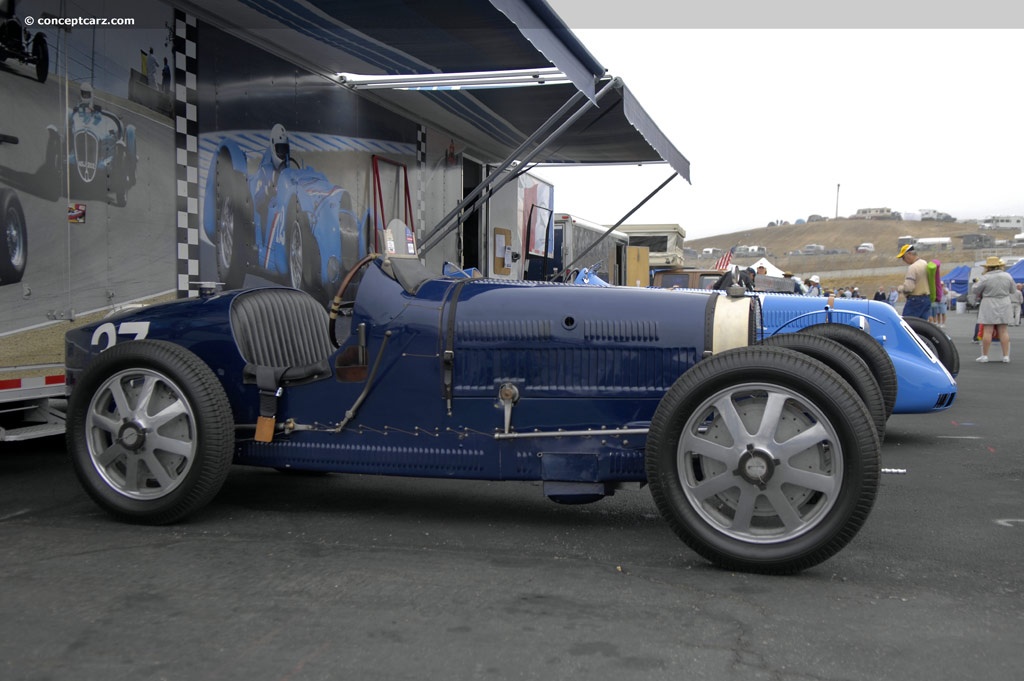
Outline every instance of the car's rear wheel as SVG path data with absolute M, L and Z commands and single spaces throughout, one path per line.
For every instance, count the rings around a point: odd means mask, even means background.
M 903 318 L 915 333 L 930 346 L 936 356 L 954 378 L 959 374 L 960 362 L 958 350 L 952 340 L 940 327 L 933 323 L 917 317 L 905 317 Z
M 28 238 L 25 217 L 20 201 L 14 191 L 9 189 L 0 189 L 0 230 L 0 283 L 7 284 L 19 282 L 23 277 L 27 262 Z
M 820 563 L 842 549 L 860 529 L 873 504 L 878 485 L 880 445 L 869 411 L 852 389 L 824 364 L 785 348 L 753 346 L 729 350 L 702 361 L 680 377 L 659 403 L 648 434 L 645 461 L 647 476 L 656 505 L 679 537 L 696 552 L 723 568 L 773 574 L 793 573 Z
M 879 385 L 865 362 L 855 353 L 837 342 L 827 338 L 811 334 L 798 334 L 788 333 L 765 338 L 761 345 L 787 348 L 800 352 L 821 362 L 838 373 L 854 390 L 868 408 L 877 431 L 880 441 L 884 441 L 887 418 L 885 403 Z
M 865 331 L 845 324 L 827 322 L 809 326 L 799 331 L 803 333 L 807 333 L 825 337 L 836 341 L 856 353 L 868 366 L 880 386 L 885 404 L 886 417 L 891 416 L 896 402 L 898 382 L 894 365 L 888 353 L 880 343 Z
M 126 205 L 127 181 L 127 162 L 125 149 L 119 144 L 116 149 L 113 162 L 109 168 L 109 176 L 108 180 L 110 190 L 114 193 L 116 206 L 122 207 Z
M 240 288 L 244 281 L 246 267 L 245 262 L 246 234 L 253 230 L 251 206 L 244 176 L 233 168 L 229 155 L 221 153 L 216 162 L 216 216 L 215 239 L 217 274 L 227 289 Z
M 317 248 L 311 233 L 305 213 L 300 209 L 297 201 L 293 200 L 288 210 L 286 219 L 287 233 L 288 282 L 293 287 L 310 293 L 321 299 L 325 295 L 319 282 Z
M 66 435 L 75 473 L 90 497 L 105 510 L 121 520 L 151 524 L 174 523 L 206 505 L 222 486 L 232 461 L 234 438 L 231 408 L 224 390 L 211 369 L 190 351 L 168 342 L 144 340 L 119 344 L 102 353 L 83 374 L 73 390 L 69 405 Z

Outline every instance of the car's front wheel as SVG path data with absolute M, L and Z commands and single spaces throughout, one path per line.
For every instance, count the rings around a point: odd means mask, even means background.
M 725 569 L 777 574 L 793 573 L 818 564 L 842 549 L 860 529 L 874 502 L 878 484 L 880 445 L 870 413 L 852 389 L 823 364 L 802 354 L 783 348 L 754 346 L 729 350 L 702 361 L 680 377 L 661 401 L 652 420 L 646 448 L 646 470 L 654 501 L 676 534 L 696 552 Z
M 938 325 L 918 317 L 903 317 L 904 320 L 917 335 L 928 344 L 938 359 L 954 378 L 958 375 L 960 368 L 959 353 L 953 341 Z
M 868 366 L 877 381 L 882 392 L 887 417 L 892 415 L 897 397 L 898 381 L 894 365 L 888 353 L 882 345 L 868 333 L 858 328 L 846 324 L 825 322 L 805 327 L 799 332 L 821 336 L 838 342 L 858 355 Z
M 234 431 L 231 410 L 225 391 L 210 368 L 186 348 L 162 341 L 141 340 L 117 345 L 96 357 L 75 386 L 69 403 L 66 437 L 73 467 L 84 489 L 97 504 L 119 519 L 148 524 L 174 523 L 206 505 L 222 487 L 233 457 Z
M 772 336 L 763 340 L 760 345 L 783 347 L 802 353 L 820 361 L 838 373 L 840 377 L 847 381 L 868 408 L 876 427 L 880 441 L 884 441 L 887 418 L 885 403 L 879 385 L 865 362 L 855 353 L 837 342 L 827 338 L 811 334 L 786 333 Z

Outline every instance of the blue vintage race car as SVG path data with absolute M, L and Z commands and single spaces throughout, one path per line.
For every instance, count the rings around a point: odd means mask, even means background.
M 334 184 L 322 173 L 310 167 L 303 167 L 287 153 L 284 167 L 275 168 L 269 153 L 264 154 L 253 173 L 249 172 L 246 152 L 233 139 L 224 139 L 219 144 L 207 176 L 204 212 L 204 231 L 215 246 L 218 276 L 228 289 L 242 287 L 246 272 L 252 272 L 308 292 L 326 305 L 343 276 L 360 256 L 360 228 L 350 192 Z
M 68 332 L 66 363 L 71 391 L 67 435 L 75 471 L 88 494 L 109 513 L 129 522 L 170 523 L 196 512 L 215 497 L 232 463 L 286 469 L 423 477 L 542 482 L 543 493 L 562 504 L 592 502 L 621 489 L 649 486 L 657 506 L 674 531 L 699 554 L 728 569 L 787 574 L 815 565 L 842 549 L 860 528 L 875 500 L 879 473 L 879 437 L 871 413 L 857 390 L 827 363 L 791 349 L 756 344 L 760 323 L 755 299 L 691 292 L 433 276 L 416 257 L 365 256 L 341 284 L 331 314 L 305 292 L 290 288 L 235 290 L 130 311 Z M 339 303 L 359 274 L 362 280 L 351 306 Z
M 763 311 L 763 330 L 766 337 L 787 333 L 808 332 L 823 335 L 854 346 L 872 368 L 886 397 L 887 412 L 900 414 L 923 413 L 945 410 L 952 406 L 957 393 L 956 375 L 959 371 L 959 356 L 950 338 L 935 325 L 919 318 L 904 318 L 888 303 L 863 299 L 812 297 L 782 294 L 762 293 L 760 297 Z M 891 361 L 891 369 L 887 368 L 885 360 L 859 334 L 838 327 L 849 327 L 853 330 L 860 329 L 876 341 Z
M 758 297 L 762 311 L 760 342 L 787 347 L 806 346 L 806 340 L 785 337 L 798 332 L 808 333 L 832 340 L 854 352 L 866 363 L 878 385 L 884 402 L 884 419 L 892 414 L 929 413 L 951 408 L 957 393 L 956 375 L 959 371 L 959 355 L 951 339 L 936 325 L 920 318 L 902 318 L 890 304 L 866 299 L 835 298 L 776 293 L 755 289 L 752 282 L 743 279 L 744 273 L 735 268 L 718 277 L 719 295 L 724 295 L 732 281 L 747 295 Z M 663 286 L 672 282 L 660 281 Z

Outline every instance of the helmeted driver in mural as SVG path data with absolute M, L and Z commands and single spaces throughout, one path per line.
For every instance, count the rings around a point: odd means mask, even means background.
M 281 170 L 287 167 L 290 162 L 290 148 L 287 130 L 282 124 L 275 124 L 271 130 L 269 143 L 261 158 L 255 177 L 256 182 L 253 191 L 256 207 L 263 219 L 263 224 L 267 225 L 267 210 L 270 203 L 277 191 L 277 183 Z
M 88 83 L 82 83 L 80 87 L 80 96 L 79 105 L 82 109 L 90 111 L 94 109 L 92 86 Z

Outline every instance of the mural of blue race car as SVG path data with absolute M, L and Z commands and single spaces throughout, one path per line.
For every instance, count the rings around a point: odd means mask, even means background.
M 788 574 L 819 564 L 848 544 L 866 519 L 878 488 L 880 441 L 870 413 L 858 393 L 826 364 L 798 351 L 758 344 L 756 299 L 692 292 L 436 276 L 400 247 L 397 254 L 365 256 L 351 272 L 362 275 L 350 310 L 329 313 L 309 294 L 292 288 L 270 287 L 226 291 L 128 311 L 67 332 L 66 369 L 71 392 L 66 434 L 73 464 L 84 490 L 99 506 L 124 521 L 158 524 L 175 522 L 197 512 L 215 497 L 233 463 L 281 469 L 436 478 L 531 482 L 558 503 L 591 503 L 616 492 L 649 486 L 657 507 L 675 533 L 701 556 L 726 569 Z M 384 241 L 404 244 L 409 229 L 402 225 Z
M 67 145 L 71 196 L 78 199 L 93 196 L 113 197 L 114 205 L 125 206 L 127 191 L 135 185 L 138 160 L 135 125 L 123 123 L 120 117 L 95 102 L 91 86 L 83 84 L 80 91 L 80 101 L 68 114 L 67 133 L 71 142 Z M 47 167 L 57 170 L 64 147 L 59 131 L 53 126 L 48 126 Z
M 248 271 L 305 291 L 325 303 L 333 297 L 342 277 L 359 259 L 360 229 L 350 192 L 334 184 L 322 173 L 311 167 L 303 167 L 291 154 L 286 133 L 281 125 L 274 125 L 270 144 L 259 159 L 254 171 L 249 171 L 250 161 L 245 151 L 234 139 L 223 138 L 212 157 L 207 177 L 203 220 L 205 234 L 215 246 L 218 277 L 228 290 L 242 287 Z

